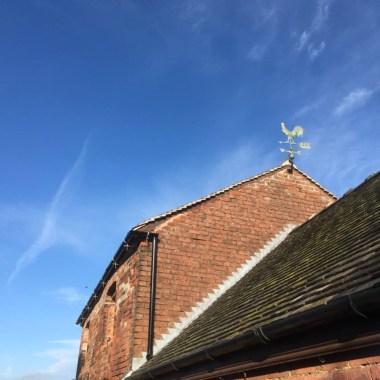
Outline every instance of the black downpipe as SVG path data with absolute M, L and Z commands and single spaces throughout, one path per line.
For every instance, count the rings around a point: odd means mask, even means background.
M 146 356 L 147 360 L 151 359 L 153 355 L 154 331 L 154 321 L 155 309 L 156 287 L 157 261 L 157 250 L 158 242 L 157 235 L 153 235 L 152 242 L 152 247 L 151 270 L 150 293 L 149 321 L 148 334 L 148 341 L 147 354 Z M 149 239 L 149 232 L 148 237 Z

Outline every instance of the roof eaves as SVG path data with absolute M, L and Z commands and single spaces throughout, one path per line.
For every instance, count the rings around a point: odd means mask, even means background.
M 105 288 L 107 283 L 116 271 L 118 266 L 120 265 L 129 257 L 135 252 L 136 247 L 136 243 L 148 239 L 152 239 L 155 234 L 150 232 L 148 233 L 144 231 L 135 231 L 131 230 L 126 236 L 116 252 L 114 256 L 97 285 L 77 320 L 76 324 L 83 326 L 85 322 L 98 302 Z
M 296 333 L 300 333 L 313 327 L 320 328 L 332 320 L 337 321 L 352 316 L 363 318 L 364 324 L 368 324 L 368 315 L 375 315 L 379 310 L 379 305 L 373 300 L 378 298 L 380 294 L 380 288 L 377 287 L 334 299 L 329 302 L 273 322 L 267 325 L 258 326 L 247 332 L 230 339 L 212 344 L 212 345 L 195 350 L 179 356 L 168 361 L 149 367 L 140 369 L 135 372 L 126 375 L 122 380 L 142 380 L 150 378 L 159 378 L 162 376 L 166 379 L 169 373 L 175 371 L 177 374 L 187 368 L 192 367 L 195 371 L 198 364 L 211 357 L 212 361 L 226 353 L 245 347 L 259 346 L 270 344 L 274 344 L 277 338 L 282 338 Z

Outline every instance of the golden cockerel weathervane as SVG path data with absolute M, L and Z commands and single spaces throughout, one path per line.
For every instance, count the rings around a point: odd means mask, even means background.
M 303 137 L 303 128 L 300 126 L 295 126 L 292 131 L 288 130 L 282 121 L 281 126 L 282 131 L 287 137 L 287 141 L 279 141 L 280 144 L 289 144 L 289 149 L 280 148 L 280 152 L 288 152 L 288 160 L 293 168 L 294 159 L 296 154 L 301 155 L 301 150 L 295 150 L 295 146 L 304 149 L 311 149 L 311 144 L 306 142 L 302 142 L 296 143 L 295 140 L 296 137 Z

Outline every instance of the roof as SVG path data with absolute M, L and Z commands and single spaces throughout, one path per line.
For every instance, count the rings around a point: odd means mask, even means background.
M 227 342 L 250 331 L 291 317 L 332 302 L 348 295 L 353 295 L 368 289 L 380 288 L 380 176 L 378 172 L 354 190 L 296 229 L 276 248 L 257 265 L 241 280 L 216 301 L 178 336 L 133 374 L 133 378 L 139 379 L 141 374 L 148 373 L 164 365 L 221 342 Z
M 191 208 L 196 206 L 225 193 L 246 183 L 254 181 L 282 169 L 287 166 L 291 167 L 289 162 L 285 161 L 282 165 L 266 171 L 258 175 L 245 179 L 220 190 L 179 207 L 151 218 L 137 225 L 131 229 L 124 239 L 122 243 L 108 266 L 83 310 L 75 323 L 83 325 L 83 323 L 97 303 L 105 287 L 106 282 L 110 279 L 118 266 L 128 257 L 133 254 L 133 248 L 136 237 L 141 238 L 140 233 L 149 232 L 153 232 L 156 226 L 167 219 L 173 216 L 186 211 Z M 336 199 L 337 197 L 322 186 L 310 177 L 293 165 L 293 169 L 309 180 L 328 195 Z M 127 246 L 130 246 L 129 251 L 125 250 Z
M 281 169 L 286 166 L 290 166 L 289 161 L 284 161 L 281 166 L 276 167 L 254 176 L 243 180 L 233 184 L 220 190 L 203 197 L 179 207 L 146 220 L 140 223 L 132 229 L 135 230 L 146 229 L 150 225 L 167 218 L 187 210 L 197 205 L 205 202 L 209 200 L 227 192 L 248 182 L 251 182 L 255 180 L 277 171 Z M 337 197 L 326 189 L 316 181 L 300 170 L 293 164 L 293 169 L 309 180 L 313 183 L 323 191 L 333 198 L 337 199 Z

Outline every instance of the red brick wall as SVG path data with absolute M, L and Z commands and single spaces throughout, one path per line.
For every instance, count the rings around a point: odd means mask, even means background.
M 170 218 L 154 229 L 159 235 L 155 335 L 156 341 L 185 316 L 197 303 L 207 296 L 232 273 L 288 224 L 298 225 L 330 203 L 333 199 L 308 179 L 298 172 L 288 173 L 287 167 L 233 189 L 217 197 Z M 134 344 L 134 358 L 139 358 L 139 352 L 146 352 L 147 338 L 147 322 L 149 295 L 150 256 L 146 256 L 142 263 L 145 286 L 138 289 L 137 313 L 144 317 L 136 321 L 136 325 L 142 333 Z
M 297 171 L 288 174 L 286 167 L 246 183 L 227 192 L 169 218 L 155 227 L 155 232 L 159 233 L 155 329 L 155 340 L 160 340 L 164 334 L 200 301 L 207 296 L 232 273 L 288 224 L 298 225 L 330 203 L 334 199 Z M 147 348 L 151 247 L 142 244 L 137 252 L 121 266 L 107 285 L 100 300 L 88 318 L 90 323 L 88 349 L 83 351 L 79 380 L 87 379 L 87 373 L 92 380 L 119 379 L 131 370 L 132 359 L 142 358 Z M 113 339 L 105 340 L 106 325 L 112 318 L 112 312 L 107 309 L 106 296 L 108 288 L 116 281 L 116 304 L 114 310 Z
M 132 357 L 132 341 L 134 330 L 134 322 L 136 317 L 135 310 L 140 258 L 144 249 L 139 249 L 130 259 L 125 262 L 113 276 L 106 286 L 100 299 L 91 313 L 84 325 L 80 350 L 77 379 L 80 380 L 87 380 L 120 379 L 125 373 L 126 368 L 130 365 Z M 115 301 L 114 303 L 108 294 L 111 287 L 116 285 Z M 89 323 L 89 329 L 85 328 Z

